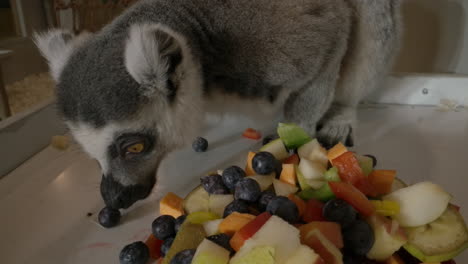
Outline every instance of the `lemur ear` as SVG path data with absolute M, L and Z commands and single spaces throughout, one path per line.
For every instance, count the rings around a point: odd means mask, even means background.
M 44 33 L 34 33 L 34 41 L 43 56 L 47 59 L 49 66 L 51 74 L 55 81 L 58 81 L 60 75 L 66 63 L 74 48 L 80 43 L 87 39 L 91 34 L 89 33 L 84 33 L 76 37 L 70 32 L 66 30 L 58 29 L 54 29 Z
M 130 30 L 130 35 L 126 44 L 125 55 L 125 65 L 129 73 L 138 83 L 146 85 L 159 91 L 168 94 L 172 92 L 168 86 L 168 81 L 182 60 L 182 51 L 180 43 L 173 34 L 157 25 L 144 24 L 133 26 Z M 147 91 L 150 93 L 155 92 L 153 91 Z

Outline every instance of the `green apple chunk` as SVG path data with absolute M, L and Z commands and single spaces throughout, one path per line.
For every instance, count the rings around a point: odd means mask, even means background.
M 449 206 L 441 216 L 436 220 L 426 225 L 417 227 L 407 228 L 405 230 L 408 236 L 408 242 L 404 247 L 409 253 L 423 262 L 443 262 L 454 258 L 468 247 L 468 230 L 463 218 L 456 209 L 451 206 Z
M 221 216 L 223 215 L 225 207 L 234 200 L 234 196 L 230 194 L 226 195 L 215 195 L 213 194 L 209 196 L 209 211 Z
M 451 195 L 442 189 L 440 186 L 430 182 L 422 182 L 398 190 L 383 197 L 384 200 L 389 200 L 397 202 L 400 206 L 400 212 L 393 217 L 404 227 L 413 227 L 425 225 L 437 219 L 446 209 L 448 204 L 451 199 Z
M 178 253 L 183 250 L 189 249 L 193 249 L 197 248 L 200 243 L 204 240 L 206 234 L 202 225 L 198 224 L 194 224 L 188 221 L 185 221 L 180 228 L 169 250 L 163 260 L 163 264 L 169 264 L 173 257 Z
M 184 200 L 184 208 L 185 212 L 189 214 L 192 213 L 202 211 L 209 211 L 209 195 L 202 186 L 198 186 L 198 187 L 188 194 Z
M 297 187 L 287 183 L 281 181 L 276 179 L 274 179 L 273 182 L 274 189 L 277 196 L 288 196 L 289 194 L 293 194 L 297 192 L 298 190 L 298 188 Z
M 272 215 L 269 219 L 251 238 L 247 240 L 231 261 L 231 263 L 248 263 L 246 262 L 240 262 L 241 259 L 253 249 L 257 247 L 266 246 L 274 248 L 274 263 L 281 264 L 285 263 L 289 256 L 295 252 L 300 245 L 300 237 L 299 230 L 279 217 Z M 248 262 L 253 263 L 255 262 Z
M 275 248 L 271 246 L 259 246 L 252 249 L 241 257 L 231 259 L 230 264 L 275 264 Z
M 220 246 L 213 242 L 205 238 L 198 247 L 192 260 L 192 264 L 227 264 L 229 261 L 229 251 Z
M 328 163 L 328 160 L 327 153 L 326 149 L 321 146 L 317 139 L 315 139 L 298 148 L 298 154 L 301 159 L 306 159 L 312 161 L 314 161 L 320 164 L 324 167 L 327 167 Z
M 260 151 L 268 152 L 274 155 L 277 160 L 282 160 L 288 158 L 289 154 L 281 138 L 279 138 L 272 141 L 260 148 Z
M 368 252 L 367 257 L 370 259 L 380 261 L 384 261 L 389 258 L 397 251 L 406 243 L 407 239 L 404 232 L 398 227 L 398 223 L 381 216 L 374 214 L 366 220 L 371 226 L 374 232 L 374 237 L 375 241 L 370 251 Z
M 299 125 L 293 124 L 279 123 L 277 130 L 277 132 L 283 142 L 286 146 L 286 147 L 290 149 L 294 149 L 299 147 L 312 140 L 305 130 L 298 126 Z
M 249 178 L 251 178 L 255 180 L 260 185 L 261 191 L 267 190 L 273 183 L 273 181 L 275 178 L 275 174 L 273 173 L 270 175 L 257 175 L 249 176 Z
M 357 155 L 357 154 L 355 155 L 362 170 L 365 175 L 368 176 L 373 170 L 373 159 L 367 156 Z

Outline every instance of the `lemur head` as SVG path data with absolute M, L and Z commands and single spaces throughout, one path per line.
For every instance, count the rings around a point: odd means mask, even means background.
M 185 39 L 180 35 L 163 26 L 143 24 L 116 30 L 108 29 L 95 35 L 75 36 L 65 31 L 55 30 L 36 36 L 36 44 L 49 63 L 51 73 L 56 82 L 56 92 L 58 108 L 72 134 L 90 156 L 97 160 L 102 170 L 101 193 L 106 204 L 114 208 L 127 208 L 137 200 L 145 198 L 150 192 L 155 183 L 157 169 L 160 162 L 167 153 L 177 147 L 190 141 L 198 130 L 201 122 L 202 88 L 199 67 L 193 58 Z

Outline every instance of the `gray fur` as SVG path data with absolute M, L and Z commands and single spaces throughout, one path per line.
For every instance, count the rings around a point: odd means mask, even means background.
M 57 95 L 59 108 L 77 139 L 91 155 L 100 162 L 104 172 L 114 179 L 113 184 L 122 184 L 117 189 L 146 182 L 154 169 L 147 166 L 140 176 L 132 175 L 124 161 L 115 163 L 108 150 L 114 143 L 114 139 L 125 133 L 136 133 L 150 131 L 156 141 L 150 155 L 142 156 L 140 160 L 157 159 L 156 164 L 165 156 L 153 154 L 170 151 L 196 134 L 207 107 L 217 95 L 230 96 L 258 104 L 284 107 L 286 120 L 301 124 L 313 135 L 317 134 L 325 144 L 332 144 L 341 141 L 351 143 L 356 107 L 363 97 L 378 85 L 388 70 L 398 47 L 400 35 L 399 0 L 142 0 L 88 40 L 67 51 L 66 63 L 56 65 L 57 78 Z M 51 38 L 39 37 L 39 47 L 50 46 Z M 117 194 L 112 194 L 110 199 L 119 198 Z

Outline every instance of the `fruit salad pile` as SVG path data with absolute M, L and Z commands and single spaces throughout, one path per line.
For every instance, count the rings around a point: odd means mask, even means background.
M 298 126 L 293 124 L 278 124 L 278 138 L 273 138 L 257 151 L 248 153 L 245 168 L 232 166 L 200 178 L 202 183 L 183 199 L 170 192 L 160 202 L 160 215 L 152 224 L 152 233 L 146 242 L 135 242 L 123 248 L 120 254 L 120 262 L 124 264 L 146 264 L 150 259 L 165 264 L 316 264 L 367 263 L 402 264 L 425 263 L 454 263 L 453 258 L 468 247 L 468 230 L 457 206 L 450 203 L 451 195 L 434 183 L 423 182 L 408 186 L 396 177 L 396 171 L 374 169 L 377 160 L 371 156 L 362 156 L 350 151 L 341 143 L 327 150 Z

